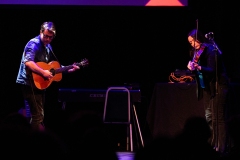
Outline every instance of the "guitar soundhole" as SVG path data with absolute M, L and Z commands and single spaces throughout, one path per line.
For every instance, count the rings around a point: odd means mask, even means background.
M 55 73 L 56 74 L 54 69 L 50 69 L 50 71 L 54 77 Z

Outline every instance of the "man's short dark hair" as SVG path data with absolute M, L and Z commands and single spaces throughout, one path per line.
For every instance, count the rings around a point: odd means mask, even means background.
M 43 32 L 45 31 L 43 30 L 48 30 L 54 33 L 54 38 L 56 35 L 56 28 L 54 23 L 52 22 L 44 22 L 41 26 L 41 27 L 40 31 Z

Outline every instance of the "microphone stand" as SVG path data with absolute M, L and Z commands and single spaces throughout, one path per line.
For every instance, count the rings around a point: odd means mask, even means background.
M 214 46 L 216 53 L 218 52 L 221 56 L 222 53 L 220 49 L 219 49 L 217 45 L 214 41 L 212 37 L 210 40 L 211 42 Z
M 214 39 L 213 35 L 212 37 L 209 37 L 209 41 L 210 41 L 212 45 L 213 43 L 215 54 L 215 63 L 216 61 L 215 69 L 216 67 L 215 71 L 216 69 L 215 74 L 216 78 L 215 89 L 215 107 L 213 102 L 213 108 L 214 108 L 216 112 L 215 111 L 216 125 L 216 132 L 215 137 L 216 135 L 215 141 L 216 142 L 214 142 L 218 150 L 219 150 L 219 146 L 218 135 L 219 134 L 218 131 L 219 133 L 218 128 L 218 105 L 217 107 L 218 103 L 218 53 L 221 54 L 222 54 L 222 53 L 215 42 L 214 42 L 213 38 Z

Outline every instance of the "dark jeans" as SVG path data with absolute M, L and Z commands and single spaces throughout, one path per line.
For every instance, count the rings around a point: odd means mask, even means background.
M 31 124 L 33 129 L 40 129 L 44 127 L 43 123 L 44 117 L 44 110 L 45 94 L 45 90 L 39 90 L 30 86 L 24 85 L 23 84 L 21 88 L 22 90 L 23 96 L 25 101 L 25 105 L 28 105 L 30 109 L 31 117 Z
M 219 86 L 218 89 L 218 91 L 215 97 L 211 97 L 211 96 L 208 91 L 203 91 L 204 104 L 205 114 L 206 119 L 211 129 L 212 133 L 211 142 L 212 146 L 218 149 L 220 153 L 221 152 L 225 152 L 227 146 L 226 127 L 225 125 L 226 117 L 225 113 L 226 115 L 227 98 L 228 90 L 229 90 L 228 86 Z

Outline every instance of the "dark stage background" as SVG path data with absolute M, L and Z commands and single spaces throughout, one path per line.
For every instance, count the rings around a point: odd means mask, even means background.
M 187 35 L 189 31 L 196 27 L 204 33 L 214 32 L 214 39 L 223 53 L 224 58 L 229 75 L 232 81 L 239 82 L 239 70 L 238 49 L 235 43 L 239 36 L 237 21 L 234 17 L 238 11 L 235 9 L 234 4 L 228 5 L 223 1 L 218 1 L 218 3 L 210 3 L 211 1 L 189 1 L 189 7 L 166 7 L 108 6 L 37 6 L 23 5 L 16 6 L 8 5 L 0 5 L 0 33 L 1 73 L 1 99 L 0 104 L 2 116 L 10 112 L 18 110 L 22 105 L 22 98 L 18 87 L 15 82 L 19 67 L 23 49 L 28 40 L 39 34 L 40 26 L 44 21 L 51 21 L 55 22 L 57 29 L 57 35 L 52 44 L 55 53 L 60 62 L 64 65 L 68 65 L 74 62 L 80 62 L 83 58 L 87 58 L 90 62 L 89 66 L 66 76 L 58 83 L 53 83 L 48 89 L 48 93 L 46 109 L 46 117 L 54 117 L 54 113 L 60 108 L 57 98 L 57 89 L 65 87 L 72 88 L 84 88 L 105 89 L 109 86 L 115 85 L 132 84 L 139 84 L 143 98 L 143 102 L 140 108 L 140 117 L 144 122 L 155 83 L 160 82 L 168 82 L 170 73 L 178 69 L 185 70 L 189 59 L 188 58 L 189 45 L 187 39 Z

